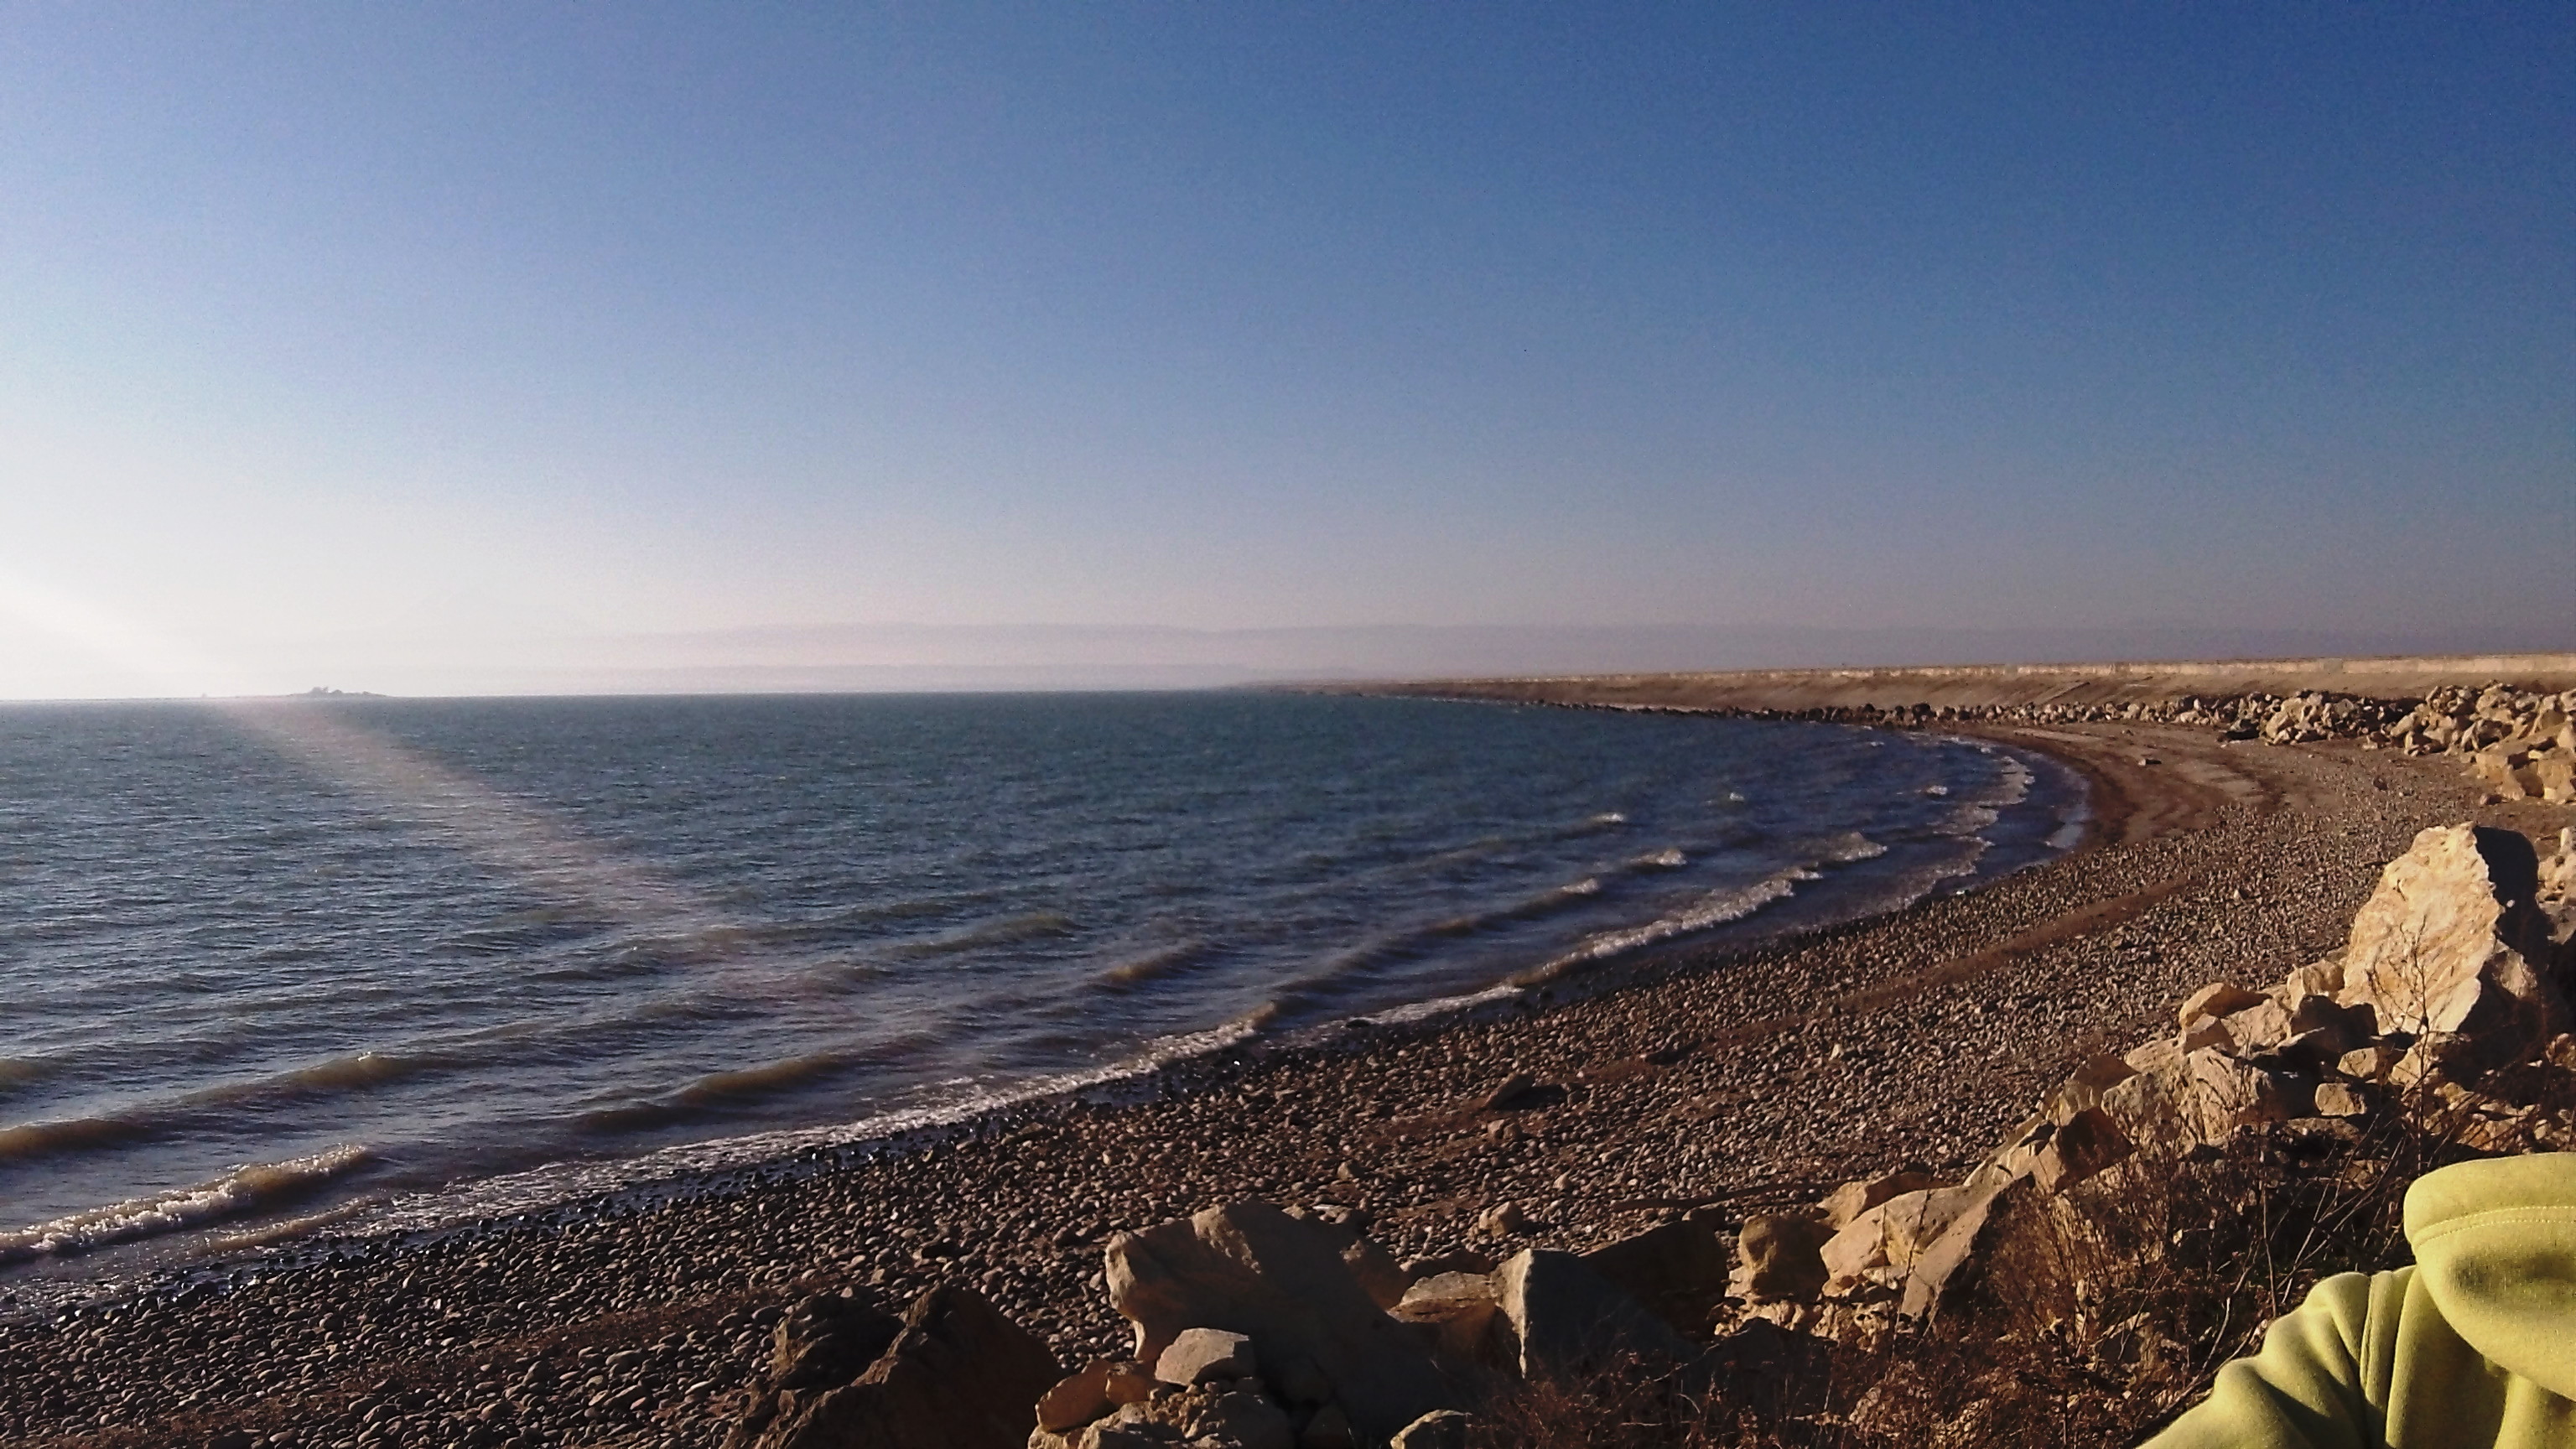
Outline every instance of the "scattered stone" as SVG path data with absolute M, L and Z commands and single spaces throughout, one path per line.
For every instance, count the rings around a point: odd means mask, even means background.
M 1153 1362 L 1188 1327 L 1217 1327 L 1250 1337 L 1263 1361 L 1309 1360 L 1328 1378 L 1343 1409 L 1362 1436 L 1383 1436 L 1434 1408 L 1448 1407 L 1449 1392 L 1423 1344 L 1375 1303 L 1344 1264 L 1338 1234 L 1326 1226 L 1300 1222 L 1269 1203 L 1249 1202 L 1204 1210 L 1193 1217 L 1113 1238 L 1107 1250 L 1107 1282 L 1113 1306 L 1135 1326 L 1136 1360 Z
M 1054 1434 L 1081 1427 L 1111 1412 L 1119 1403 L 1149 1396 L 1139 1393 L 1128 1400 L 1113 1400 L 1109 1393 L 1109 1377 L 1123 1368 L 1133 1367 L 1124 1360 L 1096 1359 L 1076 1373 L 1061 1380 L 1038 1399 L 1035 1409 L 1037 1428 Z
M 2467 1034 L 2494 1045 L 2492 1065 L 2555 1033 L 2565 1020 L 2564 1004 L 2543 978 L 2541 967 L 2555 956 L 2548 919 L 2537 907 L 2538 862 L 2527 840 L 2510 832 L 2462 825 L 2427 830 L 2383 872 L 2380 885 L 2356 917 L 2343 958 L 2345 986 L 2338 999 L 2347 1005 L 2370 1006 L 2382 1031 Z
M 1725 1293 L 1736 1259 L 1734 1239 L 1721 1235 L 1716 1219 L 1685 1216 L 1581 1254 L 1585 1265 L 1687 1334 L 1707 1328 L 1708 1306 Z
M 1495 1273 L 1496 1295 L 1516 1345 L 1517 1371 L 1523 1379 L 1578 1377 L 1601 1364 L 1631 1356 L 1679 1363 L 1694 1356 L 1694 1350 L 1662 1320 L 1569 1253 L 1529 1248 L 1506 1261 Z
M 1417 1282 L 1391 1313 L 1402 1322 L 1427 1326 L 1435 1333 L 1434 1360 L 1449 1367 L 1477 1367 L 1510 1372 L 1515 1354 L 1499 1299 L 1499 1287 L 1492 1275 L 1449 1272 Z
M 1838 1230 L 1864 1212 L 1900 1194 L 1924 1189 L 1936 1185 L 1931 1173 L 1917 1166 L 1911 1166 L 1874 1178 L 1847 1182 L 1821 1202 L 1825 1223 Z
M 1212 1328 L 1192 1328 L 1180 1332 L 1155 1360 L 1154 1376 L 1162 1382 L 1191 1388 L 1215 1380 L 1251 1378 L 1257 1370 L 1253 1341 L 1248 1335 Z
M 1830 1223 L 1795 1214 L 1757 1214 L 1748 1218 L 1739 1233 L 1736 1246 L 1737 1264 L 1727 1287 L 1732 1295 L 1754 1303 L 1814 1301 L 1830 1275 L 1820 1251 L 1836 1230 Z
M 783 1316 L 773 1331 L 771 1386 L 776 1389 L 788 1390 L 841 1385 L 853 1381 L 891 1345 L 903 1329 L 903 1321 L 882 1309 L 864 1290 L 850 1289 L 836 1294 L 811 1296 L 798 1302 Z
M 1490 1274 L 1498 1264 L 1495 1259 L 1470 1249 L 1461 1249 L 1435 1255 L 1406 1260 L 1400 1269 L 1409 1280 L 1417 1280 L 1448 1273 Z
M 921 1295 L 908 1310 L 896 1339 L 852 1382 L 835 1387 L 781 1390 L 761 1404 L 727 1444 L 738 1449 L 1022 1449 L 1036 1425 L 1035 1403 L 1055 1384 L 1061 1371 L 1045 1348 L 971 1289 L 943 1286 Z
M 2202 987 L 2185 1000 L 2178 1012 L 2180 1023 L 2187 1033 L 2195 1022 L 2204 1018 L 2217 1019 L 2260 1003 L 2266 998 L 2231 982 L 2221 981 Z

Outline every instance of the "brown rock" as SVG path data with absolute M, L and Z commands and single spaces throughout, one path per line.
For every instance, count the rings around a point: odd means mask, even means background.
M 1280 1364 L 1302 1356 L 1319 1368 L 1362 1437 L 1381 1436 L 1448 1401 L 1448 1390 L 1431 1362 L 1429 1348 L 1376 1304 L 1343 1263 L 1340 1238 L 1326 1226 L 1300 1222 L 1268 1203 L 1250 1202 L 1205 1210 L 1192 1218 L 1113 1238 L 1106 1251 L 1106 1274 L 1113 1306 L 1136 1326 L 1136 1359 L 1154 1360 L 1184 1328 L 1213 1327 L 1246 1334 L 1263 1360 Z
M 1039 1429 L 1060 1434 L 1091 1422 L 1109 1413 L 1117 1405 L 1108 1395 L 1108 1382 L 1112 1372 L 1133 1366 L 1119 1360 L 1097 1359 L 1075 1374 L 1060 1381 L 1039 1398 L 1034 1409 Z
M 1491 1111 L 1509 1111 L 1524 1105 L 1537 1094 L 1541 1085 L 1526 1072 L 1513 1072 L 1491 1090 L 1479 1103 L 1481 1109 Z
M 1283 1408 L 1248 1383 L 1212 1383 L 1124 1406 L 1073 1442 L 1080 1449 L 1122 1449 L 1130 1442 L 1168 1449 L 1178 1440 L 1205 1449 L 1298 1449 L 1293 1425 Z
M 2112 1118 L 2098 1107 L 2084 1109 L 2057 1127 L 2033 1161 L 2031 1173 L 2045 1192 L 2058 1193 L 2108 1167 L 2130 1154 L 2132 1146 Z
M 2178 1012 L 2179 1024 L 2187 1032 L 2198 1020 L 2221 1018 L 2261 1002 L 2265 999 L 2259 994 L 2230 982 L 2221 981 L 2204 986 L 2185 999 Z
M 2052 1093 L 2042 1114 L 2049 1120 L 2062 1123 L 2087 1108 L 2098 1106 L 2102 1092 L 2136 1074 L 2138 1069 L 2121 1057 L 2101 1053 L 2093 1056 Z
M 2338 999 L 2348 1005 L 2370 1005 L 2380 1030 L 2417 1034 L 2458 1033 L 2477 1038 L 2490 1064 L 2552 1033 L 2566 1016 L 2565 1003 L 2535 965 L 2552 960 L 2547 919 L 2537 907 L 2538 861 L 2527 840 L 2510 832 L 2462 825 L 2427 829 L 2383 873 L 2378 887 L 2355 918 L 2344 959 L 2345 985 Z
M 2123 1063 L 2132 1069 L 2132 1075 L 2146 1073 L 2162 1067 L 2179 1065 L 2184 1055 L 2176 1038 L 2158 1037 L 2130 1050 L 2122 1058 Z
M 2305 1115 L 2307 1084 L 2285 1072 L 2274 1072 L 2246 1064 L 2213 1049 L 2194 1053 L 2187 1061 L 2191 1094 L 2185 1107 L 2200 1142 L 2222 1141 L 2233 1129 Z
M 904 1327 L 902 1321 L 884 1310 L 864 1290 L 852 1288 L 839 1293 L 809 1297 L 792 1306 L 774 1329 L 770 1387 L 782 1390 L 834 1387 L 854 1381 L 895 1339 Z
M 1257 1372 L 1253 1341 L 1246 1335 L 1218 1329 L 1194 1328 L 1181 1331 L 1155 1361 L 1154 1376 L 1162 1382 L 1190 1388 L 1216 1380 L 1230 1380 L 1251 1377 Z
M 2009 1219 L 2011 1206 L 2042 1190 L 2036 1178 L 2022 1178 L 1978 1193 L 1957 1205 L 1938 1235 L 1917 1252 L 1905 1275 L 1898 1311 L 1906 1317 L 1920 1319 L 1934 1316 L 1951 1290 L 1968 1279 L 1972 1265 L 1989 1250 L 1997 1225 Z
M 1498 1264 L 1495 1260 L 1482 1253 L 1464 1249 L 1408 1260 L 1402 1264 L 1402 1271 L 1409 1282 L 1447 1273 L 1490 1274 Z
M 2221 1023 L 2238 1052 L 2250 1052 L 2277 1045 L 2292 1035 L 2291 1013 L 2278 1002 L 2265 998 L 2238 1011 L 2225 1015 Z
M 2343 1059 L 2357 1049 L 2355 1036 L 2338 1026 L 2327 1026 L 2298 1034 L 2279 1044 L 2275 1053 L 2282 1062 L 2309 1072 L 2320 1072 L 2338 1068 Z
M 1435 1336 L 1435 1357 L 1445 1365 L 1511 1371 L 1514 1351 L 1501 1311 L 1498 1286 L 1489 1274 L 1449 1273 L 1418 1281 L 1392 1313 L 1399 1321 L 1428 1327 Z
M 1357 1283 L 1381 1309 L 1390 1307 L 1401 1299 L 1413 1281 L 1413 1276 L 1405 1272 L 1382 1246 L 1367 1238 L 1354 1235 L 1354 1240 L 1343 1248 L 1341 1258 Z
M 1704 1328 L 1718 1299 L 1726 1293 L 1735 1258 L 1733 1238 L 1721 1236 L 1715 1221 L 1703 1218 L 1686 1218 L 1661 1225 L 1581 1254 L 1584 1264 L 1686 1333 Z
M 1516 1344 L 1518 1370 L 1523 1379 L 1579 1378 L 1600 1365 L 1632 1357 L 1681 1363 L 1694 1352 L 1665 1322 L 1570 1254 L 1533 1248 L 1508 1259 L 1494 1274 L 1500 1303 Z
M 2177 1055 L 2121 1082 L 2104 1092 L 2099 1107 L 2133 1145 L 2170 1155 L 2182 1151 L 2201 1141 L 2196 1121 L 2186 1108 L 2192 1096 L 2189 1063 Z
M 1736 1247 L 1737 1265 L 1728 1286 L 1734 1295 L 1753 1302 L 1814 1302 L 1829 1276 L 1821 1251 L 1836 1229 L 1805 1216 L 1758 1214 L 1748 1218 L 1738 1236 Z
M 1862 1213 L 1900 1194 L 1929 1188 L 1935 1184 L 1929 1173 L 1910 1167 L 1875 1178 L 1846 1182 L 1821 1202 L 1827 1224 L 1838 1230 Z
M 943 1285 L 913 1302 L 894 1341 L 854 1382 L 817 1392 L 781 1395 L 789 1404 L 750 1441 L 760 1449 L 1023 1449 L 1036 1426 L 1035 1403 L 1056 1383 L 1061 1370 L 1044 1347 L 971 1290 Z
M 1900 1277 L 1961 1212 L 1969 1210 L 1991 1195 L 1998 1183 L 1991 1181 L 1974 1186 L 1944 1187 L 1901 1194 L 1862 1215 L 1836 1233 L 1821 1249 L 1824 1262 L 1835 1282 L 1856 1281 L 1875 1273 L 1892 1281 Z
M 2534 758 L 2529 767 L 2532 784 L 2536 785 L 2539 798 L 2551 803 L 2576 803 L 2576 754 L 2564 749 L 2556 749 L 2547 755 Z

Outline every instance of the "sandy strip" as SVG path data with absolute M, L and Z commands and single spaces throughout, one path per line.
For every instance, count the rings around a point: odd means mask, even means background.
M 872 1283 L 894 1298 L 941 1280 L 976 1283 L 1071 1360 L 1124 1344 L 1094 1282 L 1105 1234 L 1243 1195 L 1359 1209 L 1400 1257 L 1471 1246 L 1498 1256 L 1527 1242 L 1576 1247 L 1646 1225 L 1678 1203 L 1758 1206 L 1911 1160 L 1957 1168 L 2090 1050 L 2142 1037 L 2193 987 L 2221 976 L 2261 982 L 2333 948 L 2376 873 L 2423 826 L 2471 818 L 2553 836 L 2570 811 L 2529 803 L 2481 809 L 2454 764 L 2337 747 L 2226 746 L 2196 730 L 2083 725 L 1993 736 L 2066 759 L 2095 782 L 2096 836 L 2077 854 L 1999 882 L 1745 956 L 1669 951 L 1631 985 L 1429 1026 L 1348 1031 L 1335 1045 L 1204 1063 L 1157 1101 L 1055 1105 L 996 1115 L 970 1139 L 622 1217 L 564 1216 L 407 1245 L 359 1240 L 306 1244 L 323 1262 L 244 1273 L 224 1291 L 148 1298 L 53 1325 L 0 1327 L 0 1440 L 36 1444 L 193 1445 L 231 1428 L 297 1431 L 302 1444 L 715 1444 L 765 1354 L 765 1325 L 781 1303 L 826 1284 Z M 1478 1099 L 1514 1070 L 1546 1084 L 1520 1111 L 1483 1111 Z M 1509 1201 L 1534 1222 L 1511 1238 L 1475 1237 L 1476 1215 Z

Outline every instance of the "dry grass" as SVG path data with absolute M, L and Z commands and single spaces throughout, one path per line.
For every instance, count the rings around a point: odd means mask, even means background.
M 2400 1222 L 2404 1190 L 2418 1175 L 2450 1162 L 2516 1148 L 2427 1088 L 2365 1127 L 2310 1122 L 2241 1133 L 2227 1146 L 2104 1176 L 2051 1203 L 2034 1196 L 2014 1202 L 1977 1279 L 1930 1326 L 1887 1332 L 1871 1343 L 1822 1346 L 1722 1372 L 1632 1362 L 1582 1383 L 1527 1385 L 1487 1411 L 1474 1442 L 1492 1449 L 1715 1449 L 1719 1446 L 1884 1449 L 1900 1446 L 2118 1446 L 2138 1443 L 2206 1392 L 2218 1366 L 2257 1347 L 2263 1331 L 2327 1275 L 2385 1270 L 2411 1261 Z M 2576 1113 L 2576 1071 L 2524 1061 L 2485 1081 L 2488 1096 L 2554 1113 Z

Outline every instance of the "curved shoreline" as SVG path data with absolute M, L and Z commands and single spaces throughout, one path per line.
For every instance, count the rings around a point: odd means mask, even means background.
M 849 1117 L 740 1128 L 728 1134 L 617 1153 L 519 1164 L 434 1185 L 342 1183 L 329 1194 L 299 1183 L 282 1187 L 272 1205 L 208 1202 L 200 1215 L 70 1247 L 12 1251 L 12 1234 L 0 1233 L 0 1319 L 37 1317 L 63 1306 L 198 1279 L 232 1266 L 223 1255 L 256 1250 L 260 1267 L 295 1259 L 299 1240 L 329 1227 L 337 1237 L 406 1239 L 573 1212 L 664 1206 L 677 1198 L 730 1192 L 758 1178 L 831 1170 L 834 1165 L 980 1131 L 985 1119 L 1058 1109 L 1075 1096 L 1128 1098 L 1184 1089 L 1229 1052 L 1260 1056 L 1336 1040 L 1344 1030 L 1389 1027 L 1434 1031 L 1465 1013 L 1512 1009 L 1519 995 L 1547 987 L 1561 1000 L 1656 979 L 1681 963 L 1771 950 L 1779 940 L 1874 919 L 1911 902 L 1886 903 L 1882 893 L 1806 896 L 1804 887 L 1766 880 L 1777 892 L 1748 902 L 1742 913 L 1662 931 L 1671 917 L 1650 917 L 1596 931 L 1573 946 L 1624 935 L 1641 937 L 1608 950 L 1537 957 L 1475 988 L 1278 1029 L 1276 1005 L 1190 1031 L 1144 1039 L 1113 1063 L 1037 1072 L 970 1093 L 941 1096 Z M 2067 819 L 2063 791 L 2091 789 L 2080 769 L 2051 770 L 2056 757 L 2022 746 L 2023 789 L 1998 808 L 2020 810 L 2034 773 L 2047 778 L 2027 808 Z M 111 1218 L 156 1216 L 163 1203 L 222 1197 L 211 1183 L 72 1214 L 37 1229 Z M 2002 876 L 2068 852 L 2059 848 L 2040 860 L 1897 880 L 1920 892 L 1980 889 Z M 301 1159 L 236 1169 L 225 1178 L 283 1175 L 306 1164 Z M 1777 873 L 1799 878 L 1858 857 L 1832 854 Z M 1791 915 L 1841 912 L 1820 924 L 1779 926 L 1775 904 Z M 364 1147 L 340 1146 L 323 1155 L 363 1162 L 374 1155 Z M 1942 742 L 1984 748 L 1987 743 L 1965 732 L 1943 730 Z
M 2485 816 L 2452 770 L 2334 747 L 2234 750 L 2197 731 L 2090 725 L 2068 730 L 1957 730 L 2052 756 L 2094 780 L 2095 830 L 2076 852 L 1981 887 L 1733 956 L 1676 947 L 1598 991 L 1556 993 L 1426 1024 L 1356 1029 L 1322 1045 L 1279 1047 L 1176 1070 L 1144 1101 L 1073 1101 L 997 1112 L 933 1143 L 638 1212 L 569 1220 L 550 1215 L 407 1244 L 323 1237 L 298 1245 L 306 1266 L 50 1325 L 0 1328 L 0 1347 L 46 1395 L 0 1394 L 0 1436 L 34 1444 L 160 1444 L 234 1425 L 312 1428 L 306 1443 L 369 1443 L 355 1425 L 399 1393 L 407 1420 L 502 1425 L 490 1442 L 712 1443 L 761 1353 L 761 1312 L 813 1287 L 861 1281 L 894 1296 L 940 1281 L 973 1282 L 1071 1355 L 1115 1347 L 1123 1334 L 1090 1284 L 1104 1233 L 1245 1195 L 1365 1212 L 1397 1253 L 1581 1243 L 1631 1230 L 1681 1201 L 1757 1202 L 1909 1159 L 1960 1163 L 2096 1039 L 2132 1036 L 2190 985 L 2295 964 L 2329 947 L 2380 862 L 2425 823 Z M 502 1392 L 529 1366 L 594 1364 L 616 1393 Z M 1537 1221 L 1529 1233 L 1477 1240 L 1475 1216 L 1508 1201 Z M 1527 1071 L 1547 1089 L 1514 1111 L 1478 1102 L 1510 1071 Z

